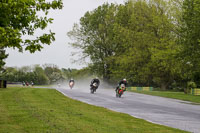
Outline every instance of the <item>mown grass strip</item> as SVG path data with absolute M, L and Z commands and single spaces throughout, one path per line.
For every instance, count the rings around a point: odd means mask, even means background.
M 184 94 L 184 92 L 177 92 L 161 91 L 135 91 L 131 90 L 131 92 L 134 92 L 144 94 L 150 95 L 163 97 L 176 99 L 181 100 L 187 101 L 200 104 L 200 96 L 197 96 L 189 94 Z
M 132 117 L 129 115 L 112 111 L 101 107 L 94 106 L 87 104 L 68 98 L 57 91 L 53 89 L 37 88 L 30 88 L 16 87 L 14 88 L 0 89 L 0 132 L 3 133 L 42 133 L 49 133 L 47 132 L 55 133 L 176 133 L 182 133 L 186 132 L 176 129 L 151 123 L 143 120 Z

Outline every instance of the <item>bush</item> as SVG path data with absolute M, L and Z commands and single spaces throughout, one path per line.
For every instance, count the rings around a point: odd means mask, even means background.
M 197 86 L 195 82 L 191 81 L 189 82 L 187 82 L 187 87 L 184 91 L 185 94 L 189 94 L 192 88 L 196 88 Z

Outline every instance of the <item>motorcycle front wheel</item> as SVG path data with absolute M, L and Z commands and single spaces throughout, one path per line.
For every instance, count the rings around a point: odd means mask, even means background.
M 116 97 L 119 97 L 119 95 L 120 94 L 116 93 Z
M 93 88 L 89 89 L 91 90 L 91 94 L 95 93 L 94 92 L 94 89 Z

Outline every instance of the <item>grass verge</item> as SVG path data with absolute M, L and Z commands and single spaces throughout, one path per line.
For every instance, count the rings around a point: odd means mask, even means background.
M 187 101 L 195 103 L 200 104 L 200 96 L 197 96 L 189 94 L 184 94 L 184 92 L 177 92 L 161 91 L 135 91 L 131 90 L 131 92 L 133 92 L 145 94 L 150 95 L 163 97 L 176 99 L 181 100 Z
M 40 88 L 36 88 L 12 87 L 14 88 L 0 89 L 0 133 L 30 133 L 67 133 L 182 133 L 186 132 L 176 129 L 151 123 L 143 120 L 132 117 L 129 115 L 112 111 L 101 107 L 94 106 L 77 101 L 69 98 L 63 95 L 57 91 L 53 89 Z

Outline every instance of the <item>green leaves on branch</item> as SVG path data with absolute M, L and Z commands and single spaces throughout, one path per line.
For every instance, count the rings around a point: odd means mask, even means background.
M 36 52 L 34 51 L 39 51 L 43 48 L 42 44 L 45 44 L 50 45 L 52 41 L 54 41 L 55 40 L 54 33 L 50 31 L 49 33 L 45 33 L 42 35 L 35 38 L 37 39 L 27 39 L 30 37 L 34 36 L 37 29 L 41 29 L 42 30 L 44 29 L 49 25 L 47 24 L 52 23 L 52 18 L 47 17 L 49 10 L 53 9 L 62 9 L 63 5 L 62 0 L 54 0 L 50 2 L 46 2 L 46 0 L 1 0 L 0 3 L 0 49 L 2 50 L 6 48 L 17 48 L 21 53 L 24 49 L 29 51 L 32 53 Z M 1 54 L 0 57 L 0 70 L 5 63 L 4 60 L 5 58 L 6 60 L 7 56 L 6 54 Z M 43 15 L 39 15 L 38 12 L 42 12 L 45 14 Z M 26 39 L 22 38 L 24 36 L 28 37 Z
M 29 39 L 25 40 L 25 44 L 29 44 L 28 45 L 25 49 L 26 50 L 28 50 L 32 53 L 34 53 L 36 49 L 39 51 L 43 48 L 40 44 L 43 43 L 41 44 L 45 43 L 49 45 L 52 43 L 50 42 L 55 40 L 54 34 L 55 36 L 55 33 L 53 33 L 50 31 L 51 34 L 44 34 L 36 39 L 37 40 L 27 40 Z
M 35 40 L 27 39 L 23 40 L 21 35 L 34 35 L 36 29 L 44 29 L 47 27 L 48 23 L 52 23 L 53 18 L 47 18 L 48 12 L 51 9 L 62 9 L 63 5 L 61 0 L 55 0 L 51 2 L 46 2 L 46 0 L 4 0 L 0 2 L 0 45 L 4 47 L 4 48 L 9 47 L 11 47 L 19 49 L 19 51 L 23 51 L 23 44 L 25 48 L 25 50 L 28 50 L 33 53 L 34 52 L 38 50 L 40 51 L 42 47 L 42 44 L 48 44 L 48 45 L 53 41 L 55 40 L 54 35 L 55 34 L 51 32 L 48 34 L 44 34 L 40 36 L 38 36 Z M 41 16 L 38 15 L 39 10 L 40 11 L 44 12 L 45 15 Z
M 182 60 L 189 71 L 189 73 L 193 73 L 192 76 L 188 77 L 192 80 L 196 80 L 196 82 L 200 82 L 200 77 L 198 76 L 200 72 L 200 59 L 199 61 L 200 55 L 200 13 L 200 1 L 198 0 L 184 0 L 183 5 L 182 22 L 180 26 L 181 30 L 180 34 L 181 38 L 180 39 L 180 43 L 183 49 L 181 54 Z M 190 65 L 187 64 L 189 63 Z M 197 77 L 199 78 L 194 78 Z
M 110 4 L 105 4 L 101 6 L 100 6 L 96 9 L 94 11 L 85 13 L 84 17 L 80 18 L 80 23 L 81 27 L 79 27 L 76 23 L 74 26 L 73 30 L 69 32 L 68 31 L 68 36 L 76 40 L 75 41 L 75 42 L 71 45 L 77 48 L 79 48 L 83 50 L 83 56 L 85 57 L 89 57 L 94 64 L 94 70 L 98 73 L 96 74 L 101 74 L 105 77 L 108 76 L 107 74 L 109 70 L 108 68 L 109 64 L 110 63 L 106 61 L 108 57 L 113 55 L 115 47 L 112 42 L 112 37 L 113 39 L 112 33 L 115 19 L 116 7 L 114 4 L 108 5 Z

